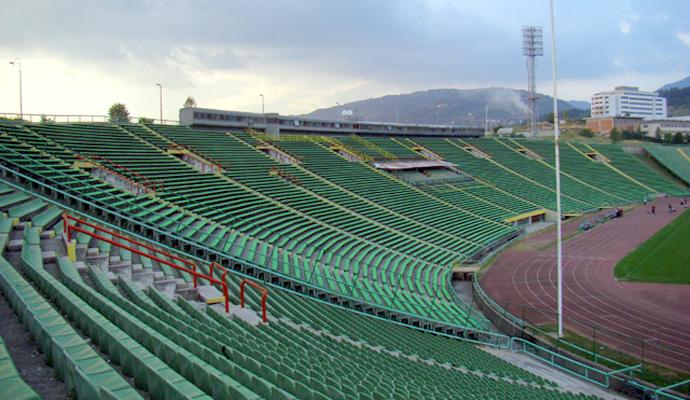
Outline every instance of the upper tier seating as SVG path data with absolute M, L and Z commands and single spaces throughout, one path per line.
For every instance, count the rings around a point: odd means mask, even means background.
M 690 186 L 690 148 L 687 146 L 667 146 L 651 144 L 647 144 L 643 147 L 648 153 L 662 165 Z

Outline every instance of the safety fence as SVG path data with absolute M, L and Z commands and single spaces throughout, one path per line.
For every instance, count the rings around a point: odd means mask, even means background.
M 16 122 L 49 123 L 111 123 L 109 115 L 95 115 L 73 114 L 38 113 L 0 113 L 0 119 L 7 119 Z M 163 120 L 144 117 L 131 117 L 130 120 L 146 122 L 151 121 L 165 125 L 179 125 L 179 121 L 164 119 Z

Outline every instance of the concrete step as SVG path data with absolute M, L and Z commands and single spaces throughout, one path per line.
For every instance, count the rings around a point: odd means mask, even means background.
M 23 230 L 31 224 L 26 221 L 20 221 L 13 225 L 13 229 L 16 230 Z
M 187 287 L 183 288 L 179 288 L 175 290 L 175 294 L 182 297 L 187 300 L 192 301 L 197 299 L 198 297 L 198 292 L 197 288 L 190 287 Z
M 12 240 L 8 241 L 7 246 L 6 246 L 8 251 L 21 251 L 21 250 L 23 246 L 23 239 L 14 239 L 16 240 Z
M 45 240 L 46 239 L 51 239 L 55 238 L 56 234 L 54 230 L 47 230 L 41 232 L 40 238 Z
M 213 303 L 219 301 L 219 299 L 223 299 L 223 293 L 214 286 L 207 285 L 197 286 L 198 295 L 198 299 L 203 302 L 208 304 L 209 302 Z
M 176 289 L 176 284 L 174 278 L 155 279 L 155 272 L 154 275 L 153 287 L 157 290 L 171 297 L 173 297 L 175 293 Z
M 80 274 L 86 274 L 88 269 L 87 265 L 83 262 L 81 261 L 77 261 L 74 263 L 75 267 Z
M 131 280 L 133 275 L 132 270 L 132 266 L 130 261 L 125 261 L 127 262 L 123 262 L 113 263 L 108 265 L 108 271 L 112 273 L 117 276 L 122 277 L 127 280 Z
M 53 251 L 43 251 L 42 254 L 43 262 L 46 263 L 55 263 L 57 259 L 57 254 Z

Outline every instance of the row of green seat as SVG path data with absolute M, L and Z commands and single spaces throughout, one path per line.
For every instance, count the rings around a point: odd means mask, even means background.
M 4 258 L 0 258 L 0 289 L 14 311 L 26 327 L 30 335 L 45 358 L 47 364 L 53 367 L 58 378 L 65 382 L 70 394 L 79 398 L 98 398 L 141 399 L 142 397 L 97 353 L 90 346 L 70 325 Z M 22 262 L 31 270 L 31 265 L 42 262 L 38 231 L 26 229 L 22 254 Z M 3 391 L 4 396 L 8 393 Z
M 653 144 L 644 144 L 644 149 L 658 162 L 687 184 L 690 185 L 690 147 L 686 146 L 669 146 Z
M 66 257 L 58 257 L 59 280 L 43 268 L 38 228 L 26 228 L 21 259 L 26 275 L 92 342 L 129 376 L 137 387 L 148 392 L 151 398 L 187 398 L 290 399 L 294 398 L 320 400 L 337 399 L 477 398 L 585 399 L 590 397 L 563 392 L 552 383 L 509 364 L 464 342 L 422 333 L 306 299 L 280 290 L 272 290 L 269 299 L 270 324 L 253 327 L 237 318 L 229 318 L 208 306 L 204 312 L 181 298 L 174 302 L 153 288 L 143 292 L 135 285 L 119 279 L 117 287 L 103 273 L 89 267 L 89 285 Z M 249 291 L 247 305 L 258 310 L 260 300 L 255 291 Z M 231 279 L 231 296 L 236 299 L 239 294 L 238 280 Z M 111 391 L 104 398 L 124 398 L 123 391 Z M 422 359 L 415 361 L 407 356 L 416 356 Z M 91 398 L 81 393 L 76 398 Z M 434 360 L 431 365 L 421 360 Z M 374 350 L 382 345 L 385 351 Z M 289 318 L 291 322 L 277 318 Z
M 471 144 L 491 155 L 494 161 L 521 175 L 541 184 L 551 190 L 555 190 L 555 170 L 538 159 L 534 159 L 525 154 L 520 153 L 515 149 L 519 146 L 513 141 L 492 138 L 472 140 Z M 571 203 L 580 207 L 578 211 L 603 207 L 609 207 L 621 201 L 615 197 L 583 183 L 566 175 L 561 175 L 561 190 L 566 205 Z
M 399 159 L 407 160 L 423 159 L 423 157 L 393 137 L 380 137 L 362 137 L 361 139 L 365 140 L 370 143 Z
M 621 204 L 627 202 L 639 202 L 651 193 L 644 187 L 622 176 L 603 162 L 586 155 L 592 152 L 583 152 L 576 145 L 569 142 L 563 142 L 560 147 L 561 171 L 565 174 L 578 178 L 616 197 L 616 204 Z M 520 140 L 516 142 L 541 156 L 544 161 L 553 166 L 555 162 L 553 143 L 545 141 Z
M 663 193 L 674 196 L 682 196 L 688 194 L 688 190 L 677 185 L 669 178 L 659 173 L 647 165 L 638 157 L 625 151 L 622 146 L 614 144 L 593 144 L 585 146 L 598 152 L 611 161 L 611 164 L 637 181 L 659 193 Z

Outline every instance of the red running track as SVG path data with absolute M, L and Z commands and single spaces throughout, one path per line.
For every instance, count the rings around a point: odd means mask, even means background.
M 619 282 L 613 277 L 613 268 L 618 261 L 683 212 L 669 214 L 667 207 L 670 202 L 678 210 L 679 199 L 662 198 L 624 213 L 623 218 L 613 219 L 586 232 L 572 236 L 564 241 L 563 251 L 564 299 L 564 323 L 566 328 L 587 337 L 596 336 L 596 341 L 624 351 L 637 358 L 642 358 L 686 372 L 690 370 L 690 285 L 677 285 Z M 502 253 L 479 281 L 488 295 L 517 317 L 533 324 L 556 323 L 556 276 L 555 229 L 530 237 Z M 579 223 L 587 218 L 582 217 L 563 225 L 565 239 L 577 231 Z M 656 215 L 648 214 L 651 204 L 656 204 Z

